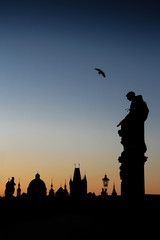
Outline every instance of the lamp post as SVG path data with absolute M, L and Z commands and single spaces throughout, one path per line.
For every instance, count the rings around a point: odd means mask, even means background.
M 101 195 L 104 196 L 108 195 L 107 190 L 108 185 L 109 181 L 109 177 L 108 179 L 106 174 L 105 174 L 103 179 L 102 177 L 103 186 L 102 190 Z

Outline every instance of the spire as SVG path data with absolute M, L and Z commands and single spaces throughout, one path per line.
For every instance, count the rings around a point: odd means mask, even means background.
M 67 190 L 66 182 L 66 178 L 65 181 L 64 190 Z
M 49 192 L 49 197 L 52 198 L 54 197 L 53 182 L 53 180 L 51 178 L 51 188 Z
M 51 179 L 51 189 L 53 189 L 53 179 Z
M 68 192 L 66 183 L 66 179 L 65 179 L 64 192 L 65 196 L 68 196 Z
M 80 182 L 78 181 L 82 181 L 81 180 L 80 168 L 75 168 L 74 172 L 73 181 Z
M 113 197 L 117 196 L 117 193 L 115 187 L 115 183 L 113 183 L 113 187 L 112 196 L 115 196 Z
M 83 180 L 86 182 L 87 182 L 86 171 L 85 172 Z
M 19 180 L 18 187 L 20 187 L 20 177 Z
M 20 177 L 19 180 L 17 191 L 17 197 L 20 197 L 21 193 L 20 182 Z

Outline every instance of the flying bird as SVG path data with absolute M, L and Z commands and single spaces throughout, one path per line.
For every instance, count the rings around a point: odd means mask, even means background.
M 98 74 L 100 74 L 105 78 L 106 77 L 105 73 L 100 69 L 96 68 L 94 69 L 98 71 Z

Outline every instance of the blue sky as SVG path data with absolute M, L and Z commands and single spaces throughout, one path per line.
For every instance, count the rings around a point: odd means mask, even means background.
M 0 121 L 0 151 L 3 173 L 0 174 L 0 180 L 3 186 L 8 177 L 14 175 L 17 179 L 21 177 L 25 192 L 27 184 L 38 170 L 49 185 L 52 177 L 57 187 L 72 175 L 74 163 L 81 163 L 82 173 L 88 172 L 89 190 L 97 192 L 101 191 L 101 177 L 106 173 L 110 175 L 111 187 L 115 180 L 118 190 L 120 184 L 117 158 L 123 150 L 117 132 L 116 124 L 128 113 L 124 110 L 130 106 L 125 97 L 126 93 L 132 89 L 137 94 L 142 94 L 150 109 L 150 115 L 146 123 L 146 140 L 148 148 L 147 154 L 149 158 L 146 164 L 146 185 L 148 192 L 159 192 L 160 187 L 159 170 L 160 166 L 159 159 L 159 143 L 160 131 L 159 125 L 160 115 L 158 107 L 160 102 L 159 92 L 160 58 L 159 4 L 155 1 L 84 1 L 22 1 L 16 1 L 12 2 L 6 1 L 0 3 L 0 26 L 1 30 L 0 47 L 0 110 L 1 114 Z M 93 69 L 96 67 L 103 69 L 107 75 L 106 80 Z

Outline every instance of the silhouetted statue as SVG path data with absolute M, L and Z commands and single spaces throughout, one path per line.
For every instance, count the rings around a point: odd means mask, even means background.
M 9 198 L 13 196 L 15 189 L 15 185 L 16 185 L 14 181 L 14 177 L 13 176 L 11 180 L 8 180 L 7 184 L 6 182 L 5 196 Z
M 117 127 L 121 126 L 121 128 L 118 132 L 121 138 L 121 143 L 124 148 L 124 150 L 119 158 L 119 162 L 121 163 L 120 170 L 120 176 L 122 181 L 121 188 L 121 194 L 129 196 L 135 194 L 136 191 L 138 195 L 144 195 L 144 162 L 148 159 L 144 155 L 147 149 L 145 142 L 144 135 L 144 123 L 148 116 L 149 110 L 141 95 L 136 96 L 134 92 L 129 92 L 126 96 L 131 103 L 128 115 L 117 125 Z M 134 186 L 134 191 L 133 189 Z
M 137 96 L 136 97 L 134 92 L 130 92 L 126 95 L 128 100 L 131 101 L 131 105 L 130 107 L 129 114 L 116 126 L 120 126 L 121 124 L 121 129 L 119 132 L 119 134 L 122 138 L 122 144 L 124 145 L 124 149 L 125 147 L 130 148 L 135 148 L 144 153 L 145 153 L 147 149 L 145 144 L 144 137 L 144 122 L 147 118 L 149 112 L 148 108 L 141 95 Z

